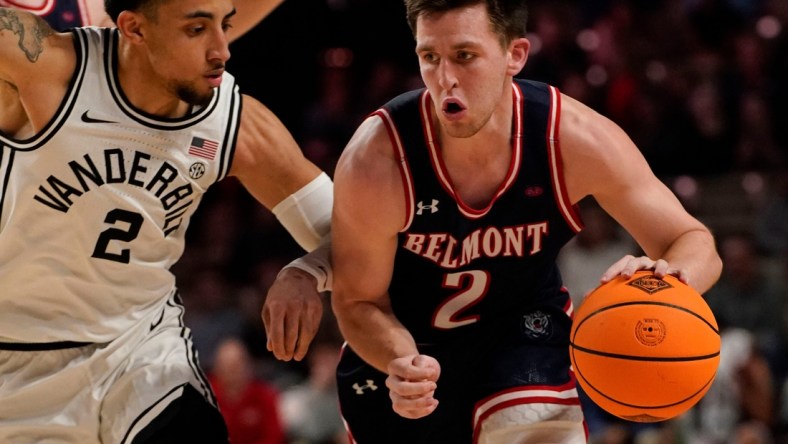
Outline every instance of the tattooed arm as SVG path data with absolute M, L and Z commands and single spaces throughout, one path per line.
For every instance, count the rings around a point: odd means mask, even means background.
M 55 113 L 65 93 L 69 81 L 75 69 L 76 57 L 71 34 L 57 34 L 39 17 L 31 13 L 0 7 L 0 130 L 17 138 L 28 137 L 45 126 Z

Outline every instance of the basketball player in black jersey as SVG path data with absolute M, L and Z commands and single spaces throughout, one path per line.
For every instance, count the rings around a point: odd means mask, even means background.
M 636 239 L 646 255 L 623 257 L 607 269 L 600 281 L 631 276 L 636 270 L 651 269 L 657 276 L 674 275 L 703 293 L 718 279 L 722 267 L 709 230 L 685 211 L 670 190 L 656 178 L 634 144 L 617 125 L 547 84 L 514 79 L 526 63 L 530 43 L 525 37 L 526 9 L 525 0 L 405 0 L 425 89 L 406 93 L 389 102 L 362 123 L 341 156 L 335 175 L 335 199 L 332 228 L 334 276 L 333 308 L 347 342 L 337 373 L 340 402 L 352 441 L 362 444 L 443 443 L 582 443 L 588 439 L 567 352 L 573 306 L 554 261 L 561 247 L 583 226 L 575 205 L 584 198 L 593 198 Z

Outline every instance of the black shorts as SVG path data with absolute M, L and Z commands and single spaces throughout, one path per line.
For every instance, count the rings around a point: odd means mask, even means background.
M 575 385 L 570 369 L 568 342 L 571 320 L 565 312 L 565 307 L 558 303 L 529 311 L 521 316 L 515 328 L 500 327 L 507 333 L 505 341 L 499 334 L 481 335 L 475 340 L 442 345 L 420 347 L 420 352 L 435 357 L 441 365 L 441 374 L 435 396 L 440 404 L 432 414 L 419 419 L 403 418 L 393 411 L 388 389 L 385 385 L 386 375 L 367 364 L 347 346 L 343 352 L 337 371 L 338 392 L 342 414 L 355 442 L 359 444 L 469 444 L 473 442 L 474 416 L 479 403 L 503 392 L 521 391 L 526 394 L 530 388 L 572 390 Z

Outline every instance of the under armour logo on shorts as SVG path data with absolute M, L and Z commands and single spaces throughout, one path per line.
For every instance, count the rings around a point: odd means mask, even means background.
M 370 389 L 373 391 L 377 390 L 379 388 L 374 384 L 374 380 L 368 379 L 367 379 L 365 385 L 359 385 L 358 383 L 354 383 L 352 387 L 356 392 L 357 395 L 363 395 L 365 389 Z

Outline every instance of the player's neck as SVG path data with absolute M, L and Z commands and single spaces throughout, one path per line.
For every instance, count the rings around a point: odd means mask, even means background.
M 448 155 L 459 159 L 464 158 L 469 163 L 474 164 L 485 163 L 492 159 L 501 156 L 508 159 L 511 153 L 512 139 L 512 121 L 511 102 L 509 102 L 505 110 L 500 106 L 475 134 L 468 137 L 454 137 L 442 125 L 438 124 L 438 131 L 439 145 L 444 152 L 444 157 Z

